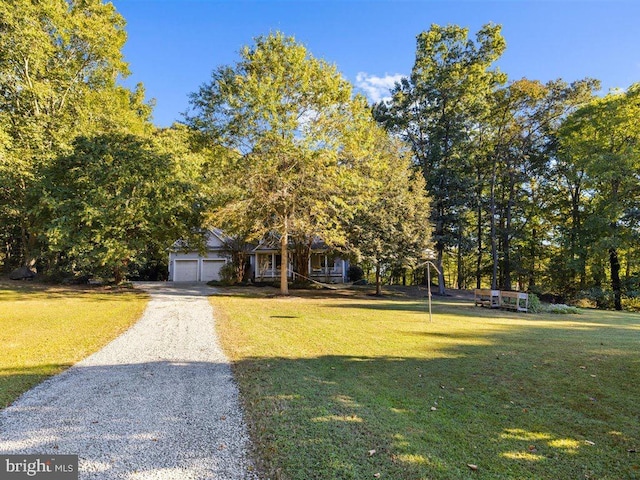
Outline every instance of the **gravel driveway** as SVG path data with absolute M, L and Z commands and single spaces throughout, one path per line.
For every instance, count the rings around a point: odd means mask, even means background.
M 25 394 L 12 405 L 0 413 L 0 454 L 79 454 L 81 479 L 221 479 L 228 480 L 257 478 L 247 454 L 249 443 L 238 400 L 238 392 L 228 364 L 215 336 L 212 310 L 205 296 L 214 290 L 203 285 L 179 285 L 168 283 L 139 283 L 138 287 L 150 292 L 151 299 L 143 316 L 132 328 L 101 350 L 63 373 L 48 380 Z

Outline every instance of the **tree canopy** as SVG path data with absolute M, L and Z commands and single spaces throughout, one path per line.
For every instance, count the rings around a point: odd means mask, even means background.
M 447 285 L 527 289 L 566 300 L 586 298 L 606 307 L 640 306 L 640 212 L 638 206 L 639 84 L 598 97 L 599 81 L 587 78 L 569 83 L 559 79 L 546 82 L 525 78 L 510 81 L 495 65 L 507 47 L 499 25 L 486 24 L 472 38 L 464 27 L 434 25 L 417 35 L 415 61 L 410 75 L 396 84 L 389 99 L 371 107 L 330 62 L 314 57 L 303 45 L 279 32 L 259 37 L 241 51 L 237 62 L 215 69 L 209 81 L 192 94 L 184 124 L 158 130 L 151 122 L 152 103 L 146 102 L 143 85 L 128 90 L 118 82 L 129 74 L 122 50 L 126 40 L 126 23 L 111 4 L 100 0 L 4 1 L 0 5 L 0 262 L 5 270 L 32 264 L 52 275 L 101 275 L 120 279 L 165 261 L 165 249 L 180 237 L 196 246 L 205 227 L 221 227 L 239 246 L 269 238 L 277 242 L 282 256 L 281 289 L 286 292 L 289 267 L 303 277 L 313 243 L 321 239 L 331 248 L 374 267 L 379 275 L 416 266 L 433 238 L 441 293 Z
M 126 39 L 124 19 L 116 12 L 114 6 L 97 0 L 45 0 L 38 2 L 9 0 L 0 4 L 0 130 L 4 135 L 6 147 L 0 161 L 0 212 L 2 222 L 9 227 L 3 234 L 6 261 L 12 264 L 34 263 L 47 246 L 38 243 L 46 226 L 38 224 L 34 212 L 37 208 L 43 170 L 56 156 L 70 152 L 76 137 L 100 132 L 121 131 L 141 132 L 152 128 L 148 122 L 150 108 L 143 103 L 144 92 L 141 85 L 134 93 L 117 85 L 117 79 L 129 73 L 121 51 Z
M 475 42 L 468 39 L 468 29 L 453 25 L 444 27 L 433 24 L 429 30 L 418 35 L 415 62 L 411 75 L 395 86 L 391 101 L 379 103 L 375 109 L 376 118 L 391 131 L 398 134 L 411 145 L 416 163 L 422 169 L 428 191 L 433 199 L 432 218 L 439 270 L 443 273 L 442 262 L 445 249 L 460 243 L 464 226 L 465 209 L 469 202 L 468 196 L 472 191 L 471 165 L 482 138 L 477 134 L 479 125 L 486 121 L 490 106 L 490 97 L 498 85 L 504 83 L 506 77 L 492 66 L 506 48 L 498 25 L 486 25 L 477 33 Z M 440 274 L 440 293 L 444 295 L 444 276 Z
M 222 172 L 222 183 L 217 185 L 219 202 L 212 212 L 212 223 L 231 232 L 245 229 L 257 241 L 275 233 L 280 243 L 283 262 L 280 274 L 282 294 L 287 293 L 287 265 L 289 242 L 291 238 L 302 240 L 321 239 L 332 247 L 347 244 L 343 226 L 351 217 L 364 183 L 362 165 L 372 166 L 368 158 L 376 152 L 367 149 L 367 142 L 355 144 L 353 138 L 365 135 L 376 128 L 365 101 L 360 97 L 353 98 L 351 87 L 331 64 L 315 58 L 300 44 L 292 38 L 277 33 L 255 39 L 255 44 L 242 50 L 239 61 L 235 65 L 220 67 L 213 72 L 212 79 L 191 96 L 192 111 L 187 115 L 187 123 L 222 151 L 218 167 Z

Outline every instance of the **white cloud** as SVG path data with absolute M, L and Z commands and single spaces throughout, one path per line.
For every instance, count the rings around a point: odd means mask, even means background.
M 395 83 L 400 81 L 406 75 L 398 74 L 386 74 L 382 77 L 371 75 L 365 72 L 359 72 L 356 77 L 356 87 L 363 92 L 370 101 L 374 103 L 390 99 L 390 91 L 395 85 Z

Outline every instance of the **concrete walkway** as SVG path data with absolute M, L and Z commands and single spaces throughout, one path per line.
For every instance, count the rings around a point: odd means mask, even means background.
M 141 319 L 129 330 L 100 351 L 28 392 L 0 414 L 0 454 L 76 454 L 80 456 L 80 479 L 176 479 L 256 479 L 248 454 L 249 442 L 238 399 L 238 392 L 227 360 L 221 350 L 215 335 L 213 313 L 206 296 L 215 290 L 202 284 L 175 284 L 158 282 L 136 284 L 151 294 L 151 299 Z

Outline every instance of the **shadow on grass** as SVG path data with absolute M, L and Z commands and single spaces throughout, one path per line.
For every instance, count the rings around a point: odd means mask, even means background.
M 640 478 L 640 460 L 635 453 L 640 445 L 640 419 L 635 401 L 640 395 L 639 353 L 633 340 L 622 340 L 620 330 L 601 340 L 593 332 L 569 333 L 570 341 L 553 329 L 529 330 L 527 326 L 485 337 L 483 344 L 458 345 L 439 352 L 437 358 L 326 355 L 315 358 L 250 358 L 235 363 L 234 368 L 248 412 L 254 438 L 270 478 L 310 479 L 331 478 L 350 479 L 383 478 L 402 479 L 502 478 L 527 479 L 594 478 L 603 479 Z M 477 472 L 467 465 L 478 465 Z
M 141 295 L 141 292 L 129 287 L 114 287 L 79 285 L 71 285 L 67 286 L 31 281 L 27 282 L 19 281 L 0 280 L 0 302 L 7 301 L 53 300 L 53 299 L 76 298 L 90 295 L 93 300 L 108 300 L 114 296 L 122 296 Z

